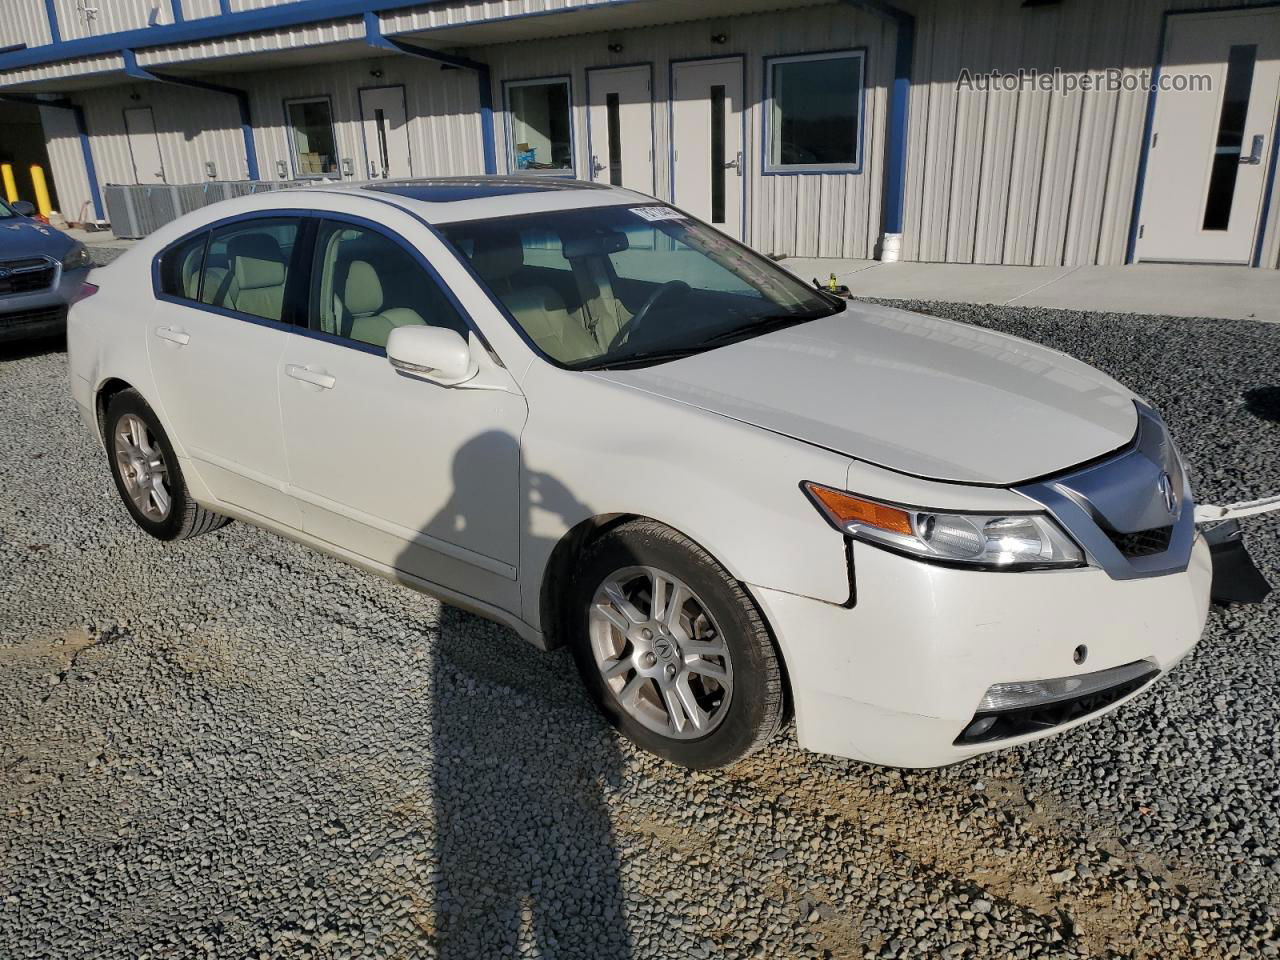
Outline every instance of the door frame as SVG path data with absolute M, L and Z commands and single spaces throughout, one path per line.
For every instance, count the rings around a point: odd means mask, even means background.
M 742 72 L 742 104 L 741 115 L 743 154 L 741 183 L 741 216 L 740 231 L 742 238 L 740 242 L 746 245 L 751 241 L 748 235 L 749 217 L 748 201 L 749 193 L 747 188 L 748 174 L 746 167 L 749 163 L 752 152 L 749 148 L 746 63 L 746 55 L 741 53 L 716 56 L 675 59 L 669 61 L 667 98 L 668 116 L 668 158 L 669 174 L 668 193 L 672 203 L 676 203 L 675 116 L 676 99 L 674 95 L 675 70 L 677 66 L 697 63 L 738 62 Z
M 151 134 L 155 140 L 161 173 L 160 186 L 168 183 L 163 154 L 158 135 L 158 130 L 156 126 L 153 106 L 149 104 L 138 104 L 122 108 L 121 113 L 127 145 L 129 151 L 131 165 L 134 171 L 135 183 L 142 184 L 138 171 L 132 143 L 132 134 L 129 128 L 128 115 L 129 111 L 145 110 L 150 114 L 152 129 Z M 157 184 L 144 184 L 152 187 Z
M 414 176 L 412 170 L 413 164 L 412 138 L 408 133 L 408 127 L 410 116 L 407 106 L 407 91 L 404 84 L 378 84 L 358 87 L 356 92 L 360 115 L 361 137 L 365 155 L 365 171 L 369 171 L 370 154 L 365 125 L 369 122 L 364 113 L 363 93 L 367 91 L 399 89 L 405 116 L 406 138 L 410 171 L 409 176 Z
M 1147 174 L 1152 134 L 1155 120 L 1158 86 L 1164 61 L 1170 17 L 1231 13 L 1245 13 L 1280 9 L 1280 0 L 1267 0 L 1267 2 L 1163 11 L 1151 79 L 1152 89 L 1148 96 L 1143 129 L 1143 139 L 1141 148 L 1124 263 L 1130 265 L 1136 263 L 1136 249 L 1145 182 Z M 1258 227 L 1249 261 L 1251 268 L 1262 268 L 1261 260 L 1277 177 L 1277 166 L 1280 162 L 1280 110 L 1277 110 L 1270 151 L 1269 166 L 1265 179 Z
M 630 63 L 585 68 L 586 100 L 584 107 L 587 132 L 587 155 L 586 160 L 589 171 L 594 153 L 592 143 L 591 110 L 592 106 L 591 89 L 592 74 L 618 70 L 633 69 L 644 67 L 648 69 L 649 93 L 649 108 L 651 135 L 651 147 L 653 155 L 651 161 L 652 172 L 651 193 L 657 194 L 658 178 L 656 159 L 656 101 L 654 83 L 654 65 L 652 60 Z

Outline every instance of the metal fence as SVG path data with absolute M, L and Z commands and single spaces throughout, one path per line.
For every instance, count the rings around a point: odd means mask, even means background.
M 311 180 L 286 180 L 282 181 L 212 181 L 194 184 L 164 185 L 106 185 L 104 195 L 106 210 L 113 235 L 121 239 L 138 239 L 147 235 L 184 214 L 226 199 L 315 183 Z

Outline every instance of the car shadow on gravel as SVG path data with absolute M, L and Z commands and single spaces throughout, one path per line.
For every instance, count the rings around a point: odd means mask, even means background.
M 603 792 L 622 782 L 618 742 L 588 702 L 568 651 L 544 653 L 503 627 L 456 608 L 444 606 L 432 662 L 431 785 L 434 810 L 433 929 L 426 932 L 443 960 L 498 956 L 626 959 L 632 952 L 625 920 L 619 856 Z M 523 472 L 521 522 L 528 537 L 543 524 L 539 511 L 566 517 L 579 516 L 573 494 L 551 476 Z M 454 482 L 505 461 L 516 439 L 504 433 L 485 433 L 473 439 L 457 453 Z M 462 529 L 475 522 L 476 497 L 456 494 L 423 529 L 438 536 L 441 530 Z M 397 566 L 409 567 L 413 557 L 406 551 Z
M 66 352 L 66 340 L 64 334 L 51 337 L 44 337 L 0 342 L 0 363 L 4 363 L 48 354 Z

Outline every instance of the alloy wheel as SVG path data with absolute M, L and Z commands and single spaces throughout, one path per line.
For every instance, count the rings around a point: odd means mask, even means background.
M 655 567 L 637 566 L 618 570 L 603 582 L 594 594 L 588 622 L 592 651 L 601 676 L 627 714 L 657 734 L 677 739 L 695 739 L 710 733 L 725 719 L 733 688 L 733 669 L 728 645 L 713 617 L 693 590 L 671 574 Z
M 141 514 L 151 521 L 160 522 L 167 518 L 172 507 L 172 498 L 168 486 L 168 471 L 163 452 L 143 420 L 134 414 L 126 414 L 117 421 L 114 436 L 114 452 L 119 475 L 130 499 Z

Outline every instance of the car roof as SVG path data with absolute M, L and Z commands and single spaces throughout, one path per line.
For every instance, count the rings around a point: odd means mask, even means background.
M 521 176 L 481 176 L 426 178 L 376 181 L 361 183 L 322 183 L 295 188 L 286 192 L 302 191 L 364 196 L 411 210 L 430 223 L 447 223 L 512 216 L 529 213 L 628 204 L 656 203 L 652 197 L 609 185 L 556 177 L 525 175 Z

